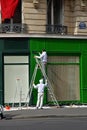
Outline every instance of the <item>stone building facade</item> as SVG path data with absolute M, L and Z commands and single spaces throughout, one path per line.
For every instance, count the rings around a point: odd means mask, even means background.
M 86 27 L 80 29 L 79 27 L 80 23 L 82 23 L 87 24 L 87 1 L 85 0 L 53 0 L 55 1 L 49 0 L 23 0 L 22 3 L 22 23 L 26 24 L 27 25 L 26 32 L 29 33 L 40 33 L 42 34 L 47 33 L 46 30 L 46 25 L 62 25 L 67 26 L 67 34 L 70 35 L 86 35 L 87 31 Z M 58 7 L 57 9 L 57 5 L 61 5 Z M 58 20 L 54 20 L 56 19 L 60 19 L 60 21 Z M 35 7 L 35 3 L 36 5 L 38 7 Z

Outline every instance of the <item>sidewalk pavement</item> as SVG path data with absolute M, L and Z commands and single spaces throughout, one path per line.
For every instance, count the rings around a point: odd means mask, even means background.
M 5 119 L 21 119 L 36 118 L 41 118 L 56 117 L 87 117 L 87 106 L 63 106 L 58 108 L 56 107 L 43 107 L 43 109 L 35 109 L 35 107 L 30 107 L 24 108 L 20 107 L 22 108 L 12 108 L 9 110 L 5 110 L 4 108 L 4 115 Z

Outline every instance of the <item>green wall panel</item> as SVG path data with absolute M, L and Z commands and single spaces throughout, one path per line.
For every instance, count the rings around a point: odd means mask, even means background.
M 40 51 L 44 48 L 48 51 L 54 51 L 57 52 L 55 51 L 64 52 L 80 52 L 81 51 L 81 47 L 79 43 L 81 41 L 74 39 L 75 40 L 69 39 L 70 40 L 66 39 L 31 39 L 30 42 L 30 47 L 31 51 L 33 48 L 33 51 L 37 50 L 35 51 Z
M 87 104 L 87 89 L 82 89 L 81 102 L 82 103 Z
M 31 54 L 31 58 L 33 58 L 32 62 L 33 67 L 35 65 L 34 54 L 40 51 L 44 48 L 45 48 L 49 56 L 50 53 L 51 55 L 52 53 L 52 55 L 57 53 L 58 54 L 64 54 L 62 55 L 66 54 L 64 55 L 68 54 L 71 55 L 69 54 L 73 55 L 75 54 L 80 56 L 80 85 L 81 83 L 80 88 L 80 103 L 87 103 L 87 90 L 86 92 L 87 86 L 87 41 L 86 39 L 82 40 L 84 39 L 54 39 L 56 38 L 52 39 L 48 38 L 42 39 L 42 38 L 40 39 L 36 38 L 34 39 L 30 39 L 30 46 Z M 30 69 L 33 70 L 33 69 L 34 68 Z M 32 70 L 31 72 L 33 72 Z M 33 54 L 33 57 L 32 56 Z
M 46 48 L 45 39 L 38 39 L 34 38 L 36 39 L 30 39 L 30 49 L 31 51 L 33 47 L 33 51 L 40 51 L 45 48 Z
M 4 100 L 3 102 L 4 99 L 3 94 L 4 94 L 3 83 L 3 65 L 2 56 L 2 52 L 4 49 L 4 43 L 3 45 L 4 41 L 3 39 L 0 39 L 0 104 L 4 105 L 3 104 Z
M 83 53 L 82 52 L 82 56 L 81 69 L 81 98 L 82 102 L 87 103 L 87 54 Z M 85 46 L 86 46 L 86 45 L 85 44 Z
M 4 39 L 4 50 L 11 50 L 9 51 L 13 50 L 12 51 L 14 50 L 16 53 L 16 50 L 20 50 L 21 51 L 26 50 L 26 52 L 29 47 L 28 44 L 28 39 L 18 38 L 11 38 L 9 39 Z
M 39 51 L 40 52 L 43 50 L 41 49 L 46 49 L 48 54 L 48 55 L 52 54 L 56 55 L 57 52 L 57 54 L 61 54 L 65 55 L 67 54 L 71 55 L 77 54 L 80 56 L 80 85 L 81 83 L 80 90 L 80 103 L 87 103 L 87 70 L 87 40 L 85 39 L 63 39 L 65 38 L 61 39 L 53 38 L 54 39 L 48 38 L 15 38 L 3 38 L 5 39 L 0 39 L 0 102 L 2 105 L 3 101 L 3 92 L 4 94 L 3 85 L 3 67 L 2 56 L 4 52 L 12 53 L 13 52 L 18 53 L 25 52 L 29 52 L 30 50 L 30 79 L 31 79 L 36 62 L 35 64 L 34 54 L 35 55 L 37 55 Z M 32 98 L 34 105 L 36 102 L 36 98 L 37 94 L 36 90 L 33 90 L 33 93 Z M 42 76 L 40 71 L 38 71 L 37 78 L 35 79 L 35 83 L 38 83 L 40 77 Z M 44 103 L 46 103 L 46 91 L 45 94 L 45 98 Z
M 82 88 L 87 88 L 87 54 L 84 54 L 82 57 L 82 67 L 81 65 L 82 69 L 81 67 L 82 73 L 81 72 L 82 75 Z
M 47 50 L 52 51 L 65 52 L 72 52 L 70 51 L 75 52 L 77 51 L 78 53 L 80 50 L 80 44 L 79 46 L 78 42 L 71 40 L 66 40 L 62 39 L 64 40 L 58 39 L 60 40 L 56 39 L 58 40 L 53 39 L 51 40 L 52 39 L 45 41 L 48 43 L 46 44 Z M 76 43 L 76 44 L 75 45 L 75 43 Z
M 0 104 L 3 104 L 4 97 L 3 96 L 4 92 L 3 85 L 3 71 L 2 58 L 2 53 L 0 51 Z
M 12 53 L 17 54 L 24 54 L 29 53 L 29 46 L 28 41 L 30 41 L 26 38 L 27 39 L 23 38 L 1 38 L 0 41 L 0 104 L 4 104 L 4 75 L 3 71 L 4 73 L 3 60 L 3 55 L 6 54 L 14 54 Z

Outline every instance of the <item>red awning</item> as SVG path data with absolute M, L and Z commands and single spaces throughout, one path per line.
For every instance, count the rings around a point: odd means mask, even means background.
M 19 0 L 1 0 L 1 9 L 2 19 L 4 20 L 5 19 L 9 19 L 13 17 L 15 12 L 15 10 L 18 4 Z

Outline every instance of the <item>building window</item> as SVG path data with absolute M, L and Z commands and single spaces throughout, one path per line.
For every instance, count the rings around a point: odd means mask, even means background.
M 47 12 L 48 18 L 48 24 L 53 24 L 51 25 L 58 24 L 63 24 L 63 14 L 62 16 L 63 10 L 63 0 L 47 0 L 47 2 L 48 12 L 47 10 L 48 14 Z
M 13 23 L 22 23 L 22 2 L 23 1 L 19 0 L 19 3 L 15 12 L 13 20 Z
M 28 86 L 29 88 L 29 58 L 26 54 L 26 56 L 20 56 L 14 55 L 16 56 L 4 56 L 4 102 L 5 104 L 9 104 L 10 103 L 14 105 L 14 103 L 18 103 L 20 106 L 20 103 L 24 103 L 29 101 L 28 97 L 26 101 L 26 98 L 29 90 Z
M 49 61 L 48 65 L 47 72 L 49 79 L 50 80 L 56 96 L 57 100 L 62 101 L 72 101 L 79 100 L 80 98 L 80 83 L 79 76 L 80 78 L 79 73 L 79 56 L 49 56 L 48 59 L 48 63 Z M 50 98 L 48 95 L 49 99 L 50 101 Z
M 24 27 L 22 23 L 22 0 L 14 0 L 16 1 L 12 0 L 10 1 L 8 0 L 8 3 L 7 0 L 3 1 L 4 0 L 0 1 L 1 3 L 0 2 L 1 8 L 1 15 L 0 24 L 1 22 L 0 27 L 0 33 L 6 33 L 10 32 L 11 34 L 11 32 L 18 33 L 22 32 L 23 34 L 24 30 Z M 14 6 L 11 6 L 12 5 Z
M 64 26 L 63 9 L 64 11 L 63 7 L 64 3 L 63 0 L 48 0 L 47 3 L 47 21 L 46 32 L 48 33 L 52 33 L 56 34 L 55 33 L 60 34 L 64 35 L 62 34 L 67 34 L 67 26 Z
M 22 11 L 21 11 L 22 9 L 21 9 L 21 5 L 22 3 L 21 0 L 19 0 L 18 4 L 16 5 L 16 9 L 15 9 L 14 16 L 12 18 L 5 18 L 5 19 L 2 18 L 2 23 L 11 23 L 11 19 L 12 19 L 12 21 L 13 23 L 21 23 L 21 16 L 23 15 L 21 13 Z M 6 15 L 7 15 L 7 17 L 11 17 L 8 15 L 8 11 Z M 3 9 L 2 13 L 6 9 Z M 3 14 L 5 16 L 5 13 Z M 2 9 L 2 6 L 1 6 Z M 3 7 L 4 8 L 4 7 Z M 10 10 L 10 9 L 9 9 Z

